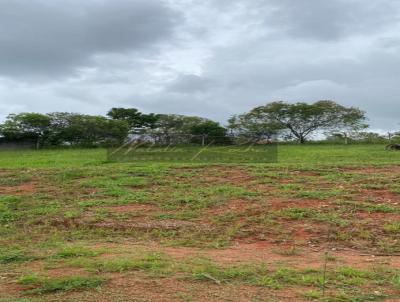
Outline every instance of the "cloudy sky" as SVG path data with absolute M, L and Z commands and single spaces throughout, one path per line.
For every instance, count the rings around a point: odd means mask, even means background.
M 190 114 L 207 117 L 222 121 L 231 115 L 274 100 L 301 101 L 311 102 L 321 99 L 333 99 L 344 105 L 358 106 L 367 111 L 373 128 L 385 130 L 400 129 L 400 1 L 394 0 L 175 0 L 0 0 L 0 121 L 9 113 L 30 111 L 41 112 L 63 111 L 104 114 L 113 106 L 135 107 L 145 112 Z

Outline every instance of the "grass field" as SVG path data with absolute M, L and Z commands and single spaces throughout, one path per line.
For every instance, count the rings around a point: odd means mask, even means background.
M 281 145 L 278 149 L 278 162 L 269 164 L 206 164 L 131 162 L 121 163 L 107 163 L 105 149 L 18 151 L 0 151 L 0 301 L 97 301 L 315 301 L 348 302 L 377 301 L 400 302 L 400 152 L 387 152 L 382 145 Z

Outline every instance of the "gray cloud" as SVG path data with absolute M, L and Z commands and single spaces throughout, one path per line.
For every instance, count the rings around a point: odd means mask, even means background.
M 174 24 L 178 15 L 159 0 L 139 0 L 134 1 L 122 0 L 105 1 L 97 0 L 80 1 L 76 0 L 57 1 L 43 0 L 0 0 L 0 73 L 6 76 L 25 76 L 38 75 L 47 77 L 59 74 L 67 75 L 78 68 L 88 66 L 93 55 L 108 53 L 120 53 L 126 51 L 140 51 L 154 45 L 154 43 L 171 36 Z
M 335 40 L 355 34 L 369 35 L 379 31 L 386 26 L 390 25 L 398 16 L 399 8 L 395 1 L 390 0 L 374 1 L 352 0 L 337 0 L 331 1 L 309 0 L 300 1 L 284 0 L 274 0 L 276 10 L 270 20 L 267 18 L 267 24 L 278 25 L 285 29 L 292 38 L 309 38 L 321 40 Z
M 217 0 L 91 0 L 87 1 L 69 0 L 0 0 L 0 119 L 10 112 L 31 111 L 78 111 L 103 115 L 111 106 L 132 106 L 144 111 L 199 115 L 223 121 L 232 114 L 239 113 L 272 100 L 303 101 L 315 101 L 319 99 L 333 99 L 345 105 L 357 106 L 367 111 L 373 128 L 391 130 L 400 128 L 399 112 L 400 76 L 397 71 L 400 66 L 400 3 L 395 0 L 303 0 Z
M 180 75 L 168 88 L 169 91 L 181 93 L 192 93 L 205 92 L 212 88 L 214 83 L 210 80 L 197 75 L 190 74 L 188 75 Z

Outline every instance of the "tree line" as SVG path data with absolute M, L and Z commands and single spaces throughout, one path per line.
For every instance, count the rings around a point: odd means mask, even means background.
M 153 113 L 145 114 L 134 108 L 113 108 L 104 116 L 97 116 L 76 113 L 58 112 L 44 114 L 28 112 L 8 115 L 4 123 L 0 124 L 0 135 L 4 141 L 34 141 L 38 146 L 55 146 L 68 145 L 89 147 L 123 143 L 136 135 L 151 135 L 164 142 L 169 142 L 178 138 L 192 140 L 201 137 L 204 143 L 208 141 L 227 141 L 233 137 L 241 137 L 255 142 L 276 137 L 282 140 L 304 143 L 317 133 L 326 135 L 328 140 L 359 140 L 369 137 L 380 138 L 378 134 L 366 132 L 368 125 L 365 112 L 355 107 L 345 107 L 333 101 L 323 100 L 311 104 L 302 102 L 295 103 L 279 102 L 273 102 L 254 108 L 248 112 L 232 116 L 224 127 L 219 123 L 206 118 L 173 114 L 157 114 Z M 393 138 L 400 137 L 398 132 Z

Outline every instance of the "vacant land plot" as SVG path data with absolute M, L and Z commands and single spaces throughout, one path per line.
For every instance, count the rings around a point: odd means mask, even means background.
M 0 301 L 296 301 L 327 301 L 348 302 L 377 301 L 394 302 L 400 300 L 400 152 L 387 152 L 381 145 L 339 146 L 289 146 L 279 146 L 279 162 L 274 164 L 208 164 L 106 163 L 106 150 L 59 150 L 0 152 Z

